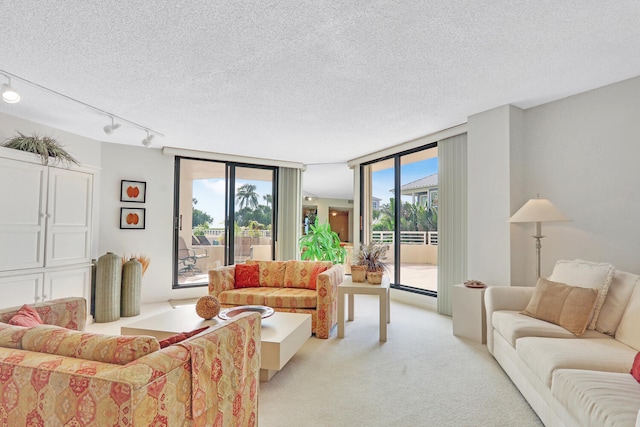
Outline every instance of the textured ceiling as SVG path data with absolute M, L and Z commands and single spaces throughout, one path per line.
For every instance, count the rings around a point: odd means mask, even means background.
M 509 103 L 525 108 L 640 75 L 640 1 L 632 0 L 516 1 L 439 0 L 421 1 L 269 1 L 87 0 L 82 2 L 45 0 L 2 0 L 0 15 L 6 18 L 0 28 L 0 69 L 4 70 L 164 134 L 154 140 L 154 147 L 170 146 L 315 164 L 338 163 L 464 122 L 469 115 Z M 137 145 L 145 135 L 139 130 L 124 126 L 109 137 L 101 131 L 108 119 L 14 80 L 12 85 L 23 94 L 23 102 L 13 105 L 0 103 L 0 111 L 103 141 Z

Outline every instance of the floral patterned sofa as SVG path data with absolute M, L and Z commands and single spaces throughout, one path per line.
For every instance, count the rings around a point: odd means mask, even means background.
M 337 324 L 337 287 L 343 280 L 344 274 L 342 265 L 333 265 L 329 262 L 311 261 L 263 261 L 249 260 L 244 264 L 232 265 L 209 270 L 209 294 L 217 297 L 223 307 L 231 307 L 241 305 L 265 305 L 281 312 L 306 313 L 312 315 L 312 332 L 319 338 L 328 339 L 332 328 Z
M 81 298 L 69 298 L 34 306 L 46 324 L 28 328 L 6 324 L 18 309 L 0 309 L 0 426 L 228 426 L 258 426 L 257 412 L 260 358 L 260 316 L 256 313 L 245 313 L 181 342 L 161 349 L 156 338 L 145 336 L 110 336 L 83 332 L 86 315 L 86 301 Z

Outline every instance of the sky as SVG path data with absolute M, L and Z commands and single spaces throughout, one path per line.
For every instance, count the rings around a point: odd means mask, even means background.
M 401 166 L 401 185 L 403 185 L 438 172 L 438 158 L 435 157 L 424 160 L 408 164 Z M 372 184 L 373 196 L 377 197 L 381 199 L 381 204 L 388 204 L 393 194 L 390 190 L 394 187 L 394 167 L 378 171 L 373 173 Z

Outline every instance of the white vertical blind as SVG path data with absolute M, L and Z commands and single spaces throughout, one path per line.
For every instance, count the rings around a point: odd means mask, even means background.
M 438 230 L 439 234 L 438 255 L 438 295 L 437 308 L 439 313 L 452 316 L 452 293 L 454 285 L 462 283 L 466 280 L 467 260 L 467 133 L 438 141 L 439 173 L 439 195 Z
M 279 167 L 278 195 L 278 214 L 277 223 L 278 223 L 276 247 L 276 260 L 292 260 L 299 259 L 298 241 L 301 233 L 302 215 L 302 185 L 301 181 L 302 173 L 300 169 L 296 168 Z

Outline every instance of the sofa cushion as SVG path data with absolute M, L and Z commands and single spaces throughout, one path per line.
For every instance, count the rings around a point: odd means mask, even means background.
M 549 280 L 575 286 L 598 289 L 598 298 L 596 302 L 592 317 L 588 325 L 588 329 L 595 329 L 600 312 L 608 292 L 615 270 L 611 264 L 605 263 L 596 263 L 583 260 L 577 259 L 572 261 L 564 260 L 557 261 Z
M 317 292 L 313 290 L 297 288 L 281 288 L 270 294 L 265 297 L 265 305 L 272 307 L 285 308 L 316 308 L 317 304 Z
M 292 288 L 300 288 L 311 289 L 316 286 L 316 283 L 311 284 L 311 279 L 314 269 L 319 266 L 323 266 L 328 268 L 332 267 L 332 263 L 327 261 L 301 261 L 292 260 L 287 261 L 284 280 L 285 287 Z
M 44 324 L 63 326 L 68 329 L 83 330 L 86 322 L 87 307 L 87 303 L 84 298 L 76 297 L 57 299 L 36 304 L 33 307 L 38 313 Z M 0 322 L 8 322 L 11 317 L 16 314 L 20 307 L 9 307 L 11 308 L 0 309 Z
M 561 326 L 578 336 L 583 334 L 591 317 L 599 292 L 595 289 L 584 288 L 550 281 L 543 278 L 539 278 L 529 303 L 522 313 L 529 316 L 556 324 Z
M 635 286 L 634 290 L 618 326 L 615 336 L 616 339 L 639 351 L 640 351 L 640 327 L 637 326 L 640 325 L 640 286 Z
M 22 349 L 22 338 L 29 328 L 20 326 L 10 325 L 6 323 L 0 323 L 0 347 L 18 349 Z
M 235 266 L 235 285 L 234 285 L 236 289 L 242 288 L 255 287 L 259 287 L 259 279 L 260 271 L 259 266 L 254 264 L 250 265 L 243 264 L 239 264 Z
M 562 327 L 552 323 L 527 316 L 515 311 L 501 310 L 492 313 L 492 323 L 494 330 L 501 334 L 514 348 L 518 339 L 524 337 L 530 337 L 569 338 L 578 338 L 574 334 Z M 603 334 L 595 331 L 586 331 L 579 339 L 592 338 L 603 338 Z
M 222 305 L 266 305 L 265 301 L 265 297 L 278 289 L 279 288 L 258 287 L 254 288 L 248 288 L 236 289 L 220 292 L 217 297 L 219 301 Z
M 606 335 L 602 334 L 603 338 L 585 339 L 566 339 L 558 338 L 526 337 L 518 339 L 516 343 L 516 353 L 541 381 L 550 387 L 553 373 L 556 369 L 581 369 L 612 372 L 617 372 L 629 374 L 636 351 Z
M 35 308 L 25 304 L 18 311 L 8 322 L 11 325 L 26 327 L 31 327 L 43 324 L 43 322 Z
M 318 265 L 314 267 L 314 268 L 311 275 L 309 285 L 309 289 L 316 290 L 317 288 L 317 284 L 318 276 L 329 268 L 330 267 L 322 265 Z
M 148 336 L 113 336 L 75 331 L 51 325 L 41 325 L 29 329 L 24 335 L 22 341 L 22 349 L 31 351 L 58 355 L 108 363 L 123 365 L 160 349 L 159 344 L 156 338 Z
M 636 418 L 640 409 L 640 386 L 629 374 L 597 371 L 568 369 L 561 369 L 554 372 L 551 390 L 552 394 L 566 409 L 580 426 L 636 426 Z
M 245 264 L 250 265 L 255 264 L 259 265 L 260 271 L 260 276 L 259 283 L 261 287 L 284 287 L 284 280 L 286 265 L 286 261 L 263 261 L 249 260 Z
M 597 320 L 596 330 L 603 333 L 614 336 L 626 307 L 637 283 L 639 284 L 640 276 L 634 274 L 616 270 L 614 275 L 605 300 Z

